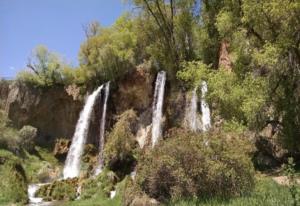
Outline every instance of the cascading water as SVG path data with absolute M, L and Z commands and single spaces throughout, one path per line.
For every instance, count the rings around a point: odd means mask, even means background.
M 95 175 L 97 175 L 102 171 L 103 163 L 103 152 L 105 140 L 104 138 L 105 130 L 106 117 L 107 109 L 107 102 L 109 94 L 110 88 L 110 82 L 109 82 L 105 84 L 104 105 L 103 103 L 103 105 L 101 121 L 100 126 L 100 135 L 99 148 L 98 165 L 95 171 Z
M 32 205 L 36 205 L 40 203 L 42 203 L 43 199 L 44 198 L 35 197 L 35 195 L 37 191 L 40 187 L 42 185 L 34 184 L 30 184 L 32 185 L 28 185 L 28 189 L 27 193 L 28 191 L 29 204 Z
M 197 93 L 197 88 L 195 88 L 192 92 L 192 96 L 190 100 L 190 103 L 188 104 L 187 105 L 185 120 L 187 125 L 186 125 L 191 131 L 196 132 L 200 130 L 201 130 L 201 122 L 198 116 L 198 111 L 197 113 L 198 108 L 197 104 L 198 100 Z
M 205 102 L 205 97 L 208 89 L 207 88 L 207 84 L 204 80 L 201 85 L 201 92 L 202 94 L 201 99 L 201 103 L 202 119 L 202 129 L 203 131 L 207 131 L 211 126 L 211 122 L 210 111 L 209 107 L 206 101 Z
M 70 149 L 67 156 L 63 173 L 64 179 L 69 178 L 73 178 L 79 176 L 80 171 L 80 167 L 81 157 L 86 140 L 90 123 L 90 120 L 93 109 L 93 107 L 98 96 L 101 92 L 103 85 L 102 85 L 96 89 L 91 95 L 89 95 L 83 109 L 80 114 L 79 120 L 78 120 Z
M 161 136 L 162 130 L 161 132 L 162 114 L 163 104 L 164 98 L 164 94 L 166 78 L 166 72 L 164 71 L 160 71 L 157 76 L 155 87 L 155 91 L 154 95 L 153 106 L 152 126 L 152 147 L 154 147 Z

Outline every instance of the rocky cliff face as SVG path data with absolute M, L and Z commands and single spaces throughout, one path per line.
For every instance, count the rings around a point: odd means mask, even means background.
M 58 137 L 62 137 L 71 138 L 73 134 L 77 119 L 82 106 L 82 101 L 74 100 L 72 96 L 67 93 L 64 87 L 60 86 L 53 87 L 48 89 L 36 88 L 17 82 L 13 82 L 7 88 L 7 85 L 3 86 L 1 84 L 0 108 L 6 111 L 7 115 L 12 121 L 16 127 L 20 128 L 24 125 L 31 125 L 37 128 L 39 132 L 39 136 L 38 143 L 44 143 L 53 142 Z
M 37 128 L 39 135 L 37 142 L 41 144 L 48 144 L 53 145 L 56 139 L 61 138 L 71 139 L 73 135 L 78 118 L 84 104 L 84 99 L 80 97 L 79 90 L 76 86 L 72 85 L 68 87 L 58 86 L 47 88 L 37 88 L 16 82 L 8 82 L 0 81 L 0 109 L 5 110 L 8 116 L 12 121 L 16 127 L 20 128 L 25 125 L 30 125 Z M 141 65 L 117 83 L 112 85 L 108 101 L 106 129 L 109 131 L 116 119 L 115 117 L 120 114 L 129 109 L 134 109 L 137 113 L 139 117 L 139 124 L 145 127 L 151 124 L 152 118 L 152 105 L 155 80 L 155 72 L 152 73 L 150 68 L 144 65 Z M 172 88 L 167 82 L 164 104 L 165 127 L 167 128 L 180 125 L 184 112 L 185 99 L 184 92 L 178 90 L 178 88 Z M 96 102 L 89 129 L 88 142 L 97 146 L 99 139 L 99 131 L 102 108 L 101 99 L 103 99 L 103 94 Z

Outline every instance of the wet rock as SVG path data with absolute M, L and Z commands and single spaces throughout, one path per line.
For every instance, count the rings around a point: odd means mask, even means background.
M 152 84 L 154 80 L 154 76 L 150 72 L 149 65 L 144 64 L 139 66 L 138 66 L 136 70 L 126 76 L 123 80 L 118 83 L 118 87 L 117 91 L 113 95 L 113 99 L 116 111 L 119 114 L 126 110 L 131 108 L 137 111 L 143 111 L 150 107 L 152 103 L 153 90 L 153 86 Z
M 55 157 L 61 161 L 64 161 L 66 157 L 69 150 L 71 144 L 71 140 L 62 138 L 58 139 L 56 139 L 53 153 Z
M 36 194 L 38 197 L 42 197 L 44 201 L 64 200 L 75 200 L 77 195 L 77 188 L 79 185 L 79 180 L 78 178 L 75 178 L 71 179 L 56 181 L 52 182 L 54 183 L 44 185 L 40 187 Z

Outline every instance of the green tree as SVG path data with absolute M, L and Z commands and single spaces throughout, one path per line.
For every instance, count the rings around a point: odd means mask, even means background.
M 64 84 L 64 79 L 63 71 L 67 66 L 59 56 L 59 55 L 49 51 L 45 46 L 39 44 L 33 51 L 30 57 L 29 57 L 27 66 L 30 70 L 23 71 L 18 74 L 18 80 L 26 82 L 31 83 L 35 85 L 42 86 L 51 86 L 55 84 Z
M 129 71 L 135 64 L 135 51 L 137 43 L 136 36 L 134 32 L 134 23 L 129 14 L 125 14 L 118 19 L 112 27 L 107 28 L 99 27 L 98 32 L 94 35 L 89 37 L 81 46 L 79 56 L 80 63 L 80 67 L 85 71 L 87 76 L 89 80 L 94 80 L 97 84 L 97 80 L 100 83 L 104 81 L 112 80 L 112 81 L 117 79 Z

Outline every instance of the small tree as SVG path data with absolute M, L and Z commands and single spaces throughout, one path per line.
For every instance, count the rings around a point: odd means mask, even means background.
M 26 125 L 28 126 L 23 126 L 23 127 L 19 132 L 20 140 L 19 138 L 19 143 L 20 147 L 26 149 L 28 151 L 33 151 L 34 147 L 34 140 L 37 136 L 37 129 L 31 126 Z

